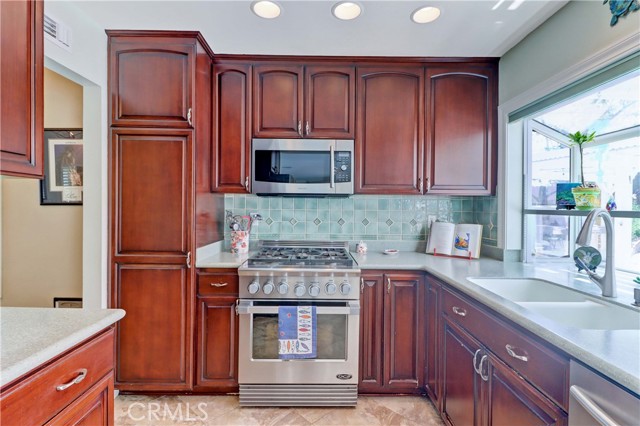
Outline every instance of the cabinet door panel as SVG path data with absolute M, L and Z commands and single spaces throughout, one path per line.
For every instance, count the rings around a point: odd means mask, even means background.
M 439 408 L 440 386 L 438 371 L 442 347 L 440 340 L 440 322 L 439 307 L 440 287 L 438 283 L 428 278 L 428 291 L 426 307 L 426 318 L 425 318 L 427 333 L 425 347 L 425 377 L 424 381 L 428 393 L 435 406 Z
M 115 238 L 114 245 L 115 255 L 147 254 L 152 255 L 187 255 L 189 243 L 191 169 L 191 131 L 162 132 L 146 131 L 128 131 L 118 130 L 113 132 L 112 149 L 112 203 Z
M 124 309 L 127 314 L 117 325 L 117 343 L 116 384 L 120 390 L 182 390 L 189 389 L 191 378 L 191 350 L 191 334 L 190 329 L 191 301 L 190 270 L 184 266 L 174 265 L 141 265 L 115 264 L 115 290 L 112 307 Z
M 385 275 L 386 296 L 385 301 L 385 357 L 384 380 L 389 389 L 401 389 L 405 391 L 418 390 L 422 382 L 423 368 L 423 354 L 422 347 L 424 343 L 424 329 L 422 317 L 424 310 L 422 303 L 424 299 L 424 288 L 422 275 L 403 274 Z
M 474 353 L 481 347 L 476 341 L 460 329 L 452 325 L 447 319 L 443 317 L 443 351 L 440 366 L 442 370 L 442 412 L 452 425 L 462 426 L 479 424 L 482 412 L 480 404 L 480 388 L 481 380 L 474 370 L 473 363 Z
M 360 344 L 359 392 L 363 393 L 370 392 L 380 392 L 383 388 L 383 324 L 383 278 L 383 274 L 362 274 L 361 282 Z
M 193 107 L 192 102 L 192 88 L 195 71 L 196 39 L 188 39 L 156 37 L 141 38 L 127 37 L 111 38 L 110 57 L 111 113 L 113 126 L 133 126 L 178 127 L 183 128 L 190 127 L 189 109 Z M 196 111 L 192 111 L 192 121 Z
M 418 179 L 422 177 L 422 169 L 424 112 L 423 103 L 424 82 L 421 68 L 375 68 L 359 67 L 358 72 L 358 131 L 356 135 L 356 193 L 417 194 L 421 193 Z
M 214 68 L 214 135 L 212 186 L 213 192 L 233 192 L 244 193 L 249 191 L 247 184 L 250 172 L 251 116 L 251 66 L 242 64 L 216 64 Z
M 265 137 L 300 138 L 302 131 L 302 97 L 303 83 L 302 66 L 279 66 L 263 65 L 254 67 L 254 137 Z
M 39 178 L 43 176 L 43 51 L 43 1 L 1 1 L 0 6 L 0 38 L 1 42 L 0 54 L 0 174 Z
M 305 136 L 315 137 L 354 138 L 355 107 L 355 71 L 353 67 L 308 66 L 305 71 Z
M 549 401 L 508 367 L 494 357 L 490 356 L 490 372 L 488 406 L 488 424 L 498 426 L 502 425 L 507 426 L 517 424 L 523 426 L 533 426 L 562 425 L 566 424 L 567 417 L 560 409 Z
M 493 193 L 495 182 L 496 133 L 496 101 L 495 90 L 496 78 L 491 68 L 480 68 L 459 66 L 455 68 L 431 68 L 427 70 L 427 163 L 428 191 L 434 193 L 480 195 Z
M 220 391 L 232 391 L 237 390 L 238 323 L 235 309 L 237 297 L 198 298 L 198 349 L 197 374 L 196 385 L 205 386 Z

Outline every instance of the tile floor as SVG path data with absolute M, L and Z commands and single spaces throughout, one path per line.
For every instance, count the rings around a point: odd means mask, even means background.
M 426 398 L 409 396 L 395 397 L 359 397 L 357 408 L 267 408 L 239 407 L 237 396 L 202 396 L 198 395 L 180 396 L 165 396 L 119 395 L 115 401 L 115 426 L 151 425 L 155 426 L 174 425 L 261 425 L 285 426 L 290 425 L 364 425 L 368 426 L 385 425 L 427 426 L 443 424 L 432 404 Z

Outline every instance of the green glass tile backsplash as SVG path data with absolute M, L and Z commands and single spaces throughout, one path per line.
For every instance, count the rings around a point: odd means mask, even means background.
M 396 196 L 357 195 L 347 198 L 305 198 L 259 197 L 253 195 L 225 194 L 225 210 L 231 210 L 234 215 L 246 215 L 250 213 L 258 213 L 262 215 L 263 221 L 255 223 L 252 228 L 251 239 L 315 240 L 402 240 L 423 241 L 427 239 L 429 223 L 436 220 L 458 223 L 476 223 L 483 224 L 483 244 L 497 247 L 497 197 Z M 225 236 L 228 241 L 230 229 L 225 226 Z

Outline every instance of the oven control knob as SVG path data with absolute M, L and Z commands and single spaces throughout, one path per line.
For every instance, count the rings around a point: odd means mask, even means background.
M 333 281 L 329 281 L 325 286 L 325 290 L 326 294 L 331 295 L 335 294 L 337 290 L 337 288 Z
M 305 295 L 306 291 L 304 284 L 297 284 L 294 288 L 294 292 L 296 296 L 301 297 Z
M 265 295 L 268 295 L 272 293 L 274 289 L 274 286 L 273 281 L 269 280 L 263 285 L 262 289 Z
M 351 284 L 347 281 L 346 280 L 341 284 L 340 289 L 340 291 L 342 295 L 347 295 L 350 293 L 351 289 Z
M 342 171 L 346 171 L 348 167 L 348 166 L 344 164 L 340 166 L 340 170 Z
M 253 280 L 249 285 L 248 288 L 248 292 L 251 294 L 255 294 L 259 291 L 260 287 L 260 286 L 257 280 Z
M 288 293 L 289 287 L 286 281 L 281 281 L 278 285 L 278 293 L 282 295 L 284 295 Z
M 309 288 L 309 294 L 310 296 L 315 297 L 319 296 L 320 292 L 320 288 L 319 285 L 315 284 L 311 284 Z

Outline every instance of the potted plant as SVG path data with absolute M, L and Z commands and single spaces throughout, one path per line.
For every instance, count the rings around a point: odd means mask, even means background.
M 596 132 L 591 132 L 590 134 L 588 130 L 583 133 L 579 131 L 568 135 L 570 144 L 578 147 L 580 155 L 580 173 L 581 185 L 571 189 L 574 197 L 576 205 L 576 209 L 581 210 L 590 210 L 601 206 L 601 189 L 594 183 L 587 183 L 584 178 L 583 153 L 584 145 L 594 141 Z

